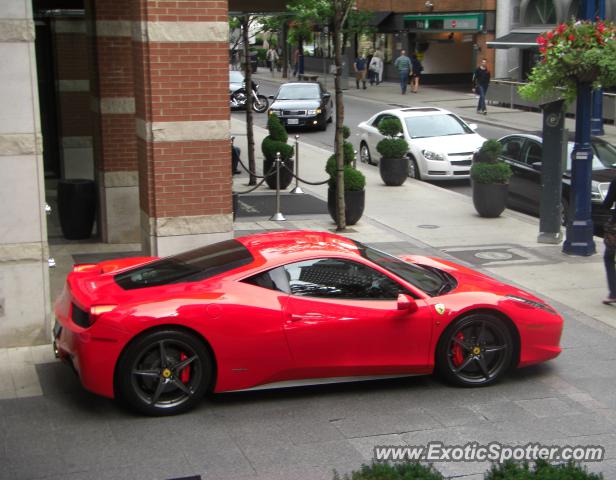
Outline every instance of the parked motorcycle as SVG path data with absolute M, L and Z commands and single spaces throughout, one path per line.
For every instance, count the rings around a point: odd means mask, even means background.
M 251 90 L 251 101 L 253 110 L 258 113 L 262 113 L 268 110 L 269 102 L 267 97 L 258 93 L 258 85 L 252 81 L 253 87 Z M 246 108 L 247 97 L 245 85 L 230 93 L 230 108 Z

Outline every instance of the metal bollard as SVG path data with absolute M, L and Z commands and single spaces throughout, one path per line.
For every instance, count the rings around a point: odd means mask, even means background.
M 295 176 L 296 176 L 295 181 L 295 186 L 290 193 L 293 194 L 304 194 L 303 190 L 299 186 L 299 146 L 298 142 L 299 138 L 299 135 L 295 135 Z
M 270 221 L 285 221 L 286 219 L 280 210 L 280 175 L 281 155 L 279 151 L 276 154 L 276 212 L 270 217 Z
M 358 151 L 356 150 L 354 150 L 353 164 L 353 168 L 356 168 L 356 166 Z

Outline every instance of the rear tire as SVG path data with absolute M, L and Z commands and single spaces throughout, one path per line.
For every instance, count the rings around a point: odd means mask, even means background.
M 168 329 L 151 332 L 139 337 L 130 344 L 119 360 L 116 371 L 116 397 L 131 408 L 146 415 L 155 416 L 175 415 L 192 409 L 202 398 L 212 383 L 212 361 L 208 349 L 200 339 L 185 331 Z

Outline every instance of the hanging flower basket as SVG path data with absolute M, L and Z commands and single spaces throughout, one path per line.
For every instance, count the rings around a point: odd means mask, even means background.
M 542 58 L 533 69 L 526 84 L 519 89 L 520 94 L 529 100 L 540 101 L 555 97 L 561 97 L 570 102 L 576 98 L 578 83 L 592 83 L 594 88 L 616 86 L 616 28 L 612 22 L 604 21 L 572 21 L 558 25 L 555 29 L 537 37 L 537 41 Z

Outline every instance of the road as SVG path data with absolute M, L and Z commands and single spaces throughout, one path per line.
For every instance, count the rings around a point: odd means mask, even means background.
M 345 95 L 345 124 L 351 128 L 351 141 L 357 151 L 359 147 L 358 132 L 356 127 L 360 122 L 385 109 L 403 106 L 405 104 L 385 104 L 369 99 L 363 99 L 355 96 Z M 333 151 L 334 145 L 333 127 L 329 126 L 326 132 L 305 130 L 291 131 L 290 135 L 300 135 L 302 141 L 312 145 Z M 486 119 L 486 123 L 478 123 L 477 132 L 485 138 L 499 138 L 512 132 L 511 130 L 493 126 Z M 468 195 L 472 194 L 468 180 L 457 180 L 453 181 L 430 182 L 436 185 Z M 259 92 L 267 96 L 276 94 L 279 83 L 263 80 L 259 80 Z M 267 118 L 265 114 L 254 113 L 255 125 L 266 128 Z M 245 118 L 245 111 L 236 111 L 231 114 L 240 118 Z M 406 98 L 408 106 L 413 106 L 412 102 L 407 101 L 412 98 L 409 94 Z

